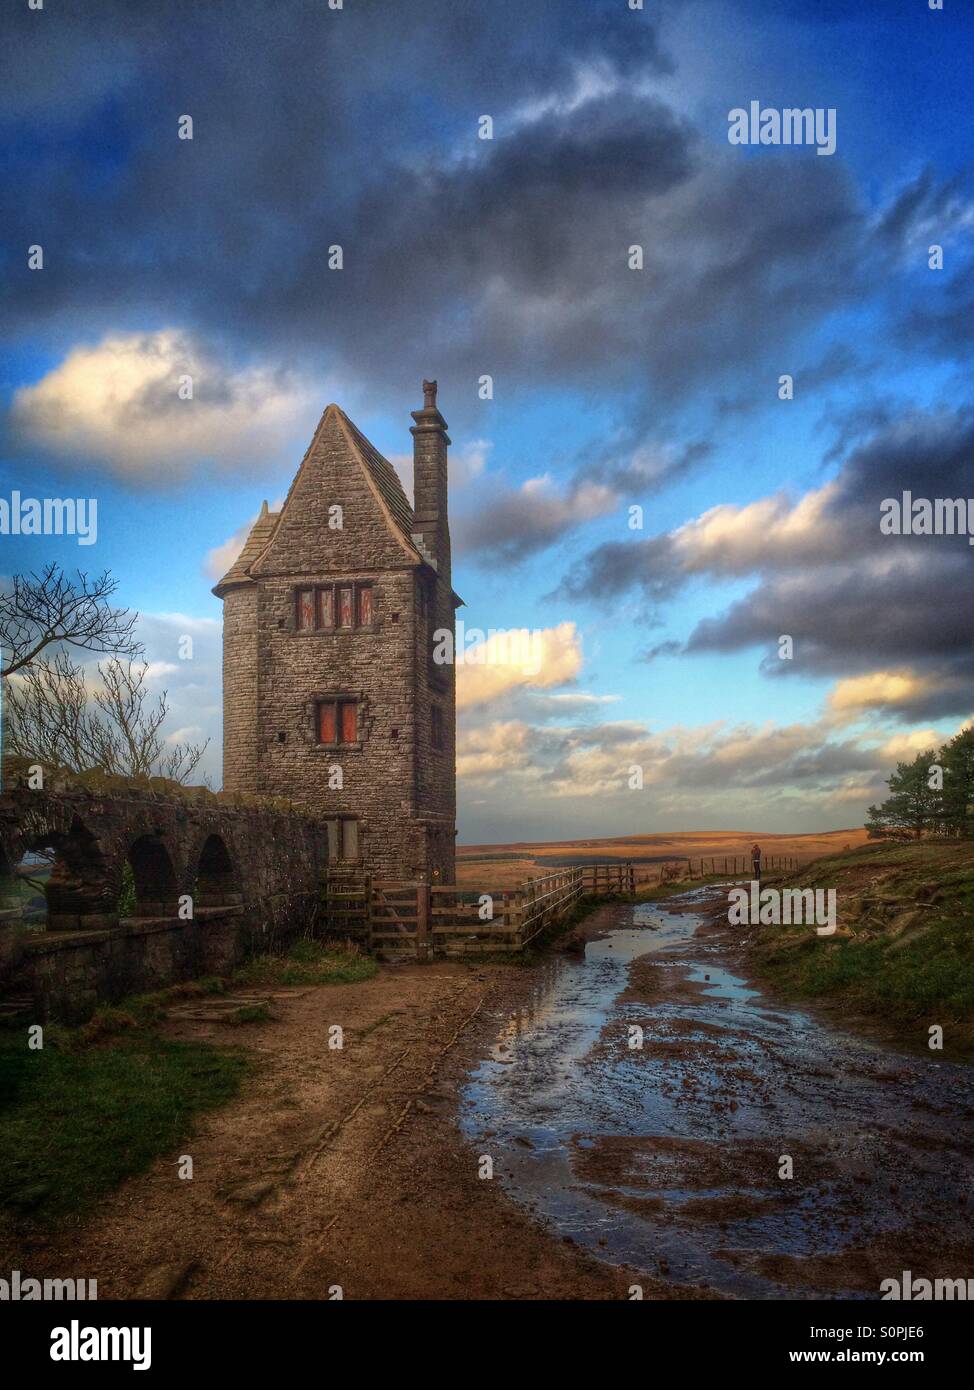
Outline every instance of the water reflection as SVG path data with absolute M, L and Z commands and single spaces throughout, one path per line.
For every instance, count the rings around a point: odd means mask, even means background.
M 969 1182 L 968 1154 L 957 1134 L 970 1135 L 974 1092 L 967 1068 L 901 1056 L 829 1028 L 798 1009 L 774 1007 L 724 966 L 717 948 L 696 932 L 702 918 L 681 904 L 635 906 L 631 923 L 588 945 L 583 958 L 555 957 L 541 968 L 525 1008 L 499 1021 L 494 1048 L 470 1077 L 462 1110 L 465 1135 L 495 1159 L 495 1171 L 516 1199 L 601 1258 L 738 1296 L 831 1296 L 855 1291 L 818 1280 L 815 1287 L 781 1283 L 774 1256 L 821 1256 L 911 1226 L 932 1232 L 971 1223 L 962 1206 Z M 795 1177 L 780 1178 L 784 1157 L 790 1159 Z M 642 1048 L 631 1047 L 633 1027 L 642 1029 Z

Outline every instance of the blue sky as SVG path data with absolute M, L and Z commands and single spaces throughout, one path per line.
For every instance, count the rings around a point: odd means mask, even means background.
M 934 12 L 919 0 L 799 3 L 594 3 L 347 0 L 340 12 L 303 0 L 204 7 L 172 0 L 143 13 L 107 0 L 67 3 L 9 18 L 4 80 L 0 492 L 98 498 L 98 545 L 0 536 L 5 576 L 50 558 L 114 572 L 123 602 L 139 611 L 154 683 L 170 692 L 172 734 L 212 738 L 206 773 L 219 786 L 219 619 L 210 586 L 263 499 L 282 498 L 324 405 L 335 399 L 409 480 L 409 420 L 423 376 L 437 377 L 453 441 L 454 578 L 468 626 L 545 630 L 542 672 L 460 673 L 460 835 L 466 841 L 701 828 L 823 829 L 858 824 L 894 762 L 956 731 L 974 712 L 970 644 L 958 615 L 974 595 L 973 554 L 962 537 L 880 538 L 877 502 L 902 486 L 929 497 L 971 495 L 972 199 L 971 12 L 955 0 Z M 728 111 L 750 104 L 836 109 L 837 152 L 728 144 Z M 173 657 L 185 631 L 197 637 L 192 666 Z M 27 270 L 27 247 L 44 246 L 44 269 Z M 194 375 L 194 401 L 176 398 L 182 373 Z M 343 246 L 344 269 L 327 270 L 328 246 Z M 794 400 L 778 399 L 780 374 L 794 376 Z M 944 270 L 928 268 L 929 245 L 944 246 Z M 778 660 L 780 635 L 794 636 L 795 658 Z M 176 139 L 181 115 L 193 115 L 193 140 Z M 643 246 L 644 270 L 628 268 L 630 245 Z M 492 115 L 494 139 L 477 139 L 481 115 Z M 643 530 L 628 528 L 630 506 L 643 507 Z M 493 377 L 493 400 L 478 397 L 481 375 Z M 643 769 L 643 791 L 628 788 L 630 767 Z

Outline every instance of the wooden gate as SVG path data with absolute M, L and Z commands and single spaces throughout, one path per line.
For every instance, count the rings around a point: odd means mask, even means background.
M 582 897 L 607 897 L 634 891 L 633 866 L 627 863 L 583 867 L 568 866 L 526 881 L 512 890 L 490 891 L 456 885 L 432 885 L 422 880 L 386 880 L 335 868 L 327 874 L 325 898 L 327 934 L 351 939 L 394 958 L 428 960 L 434 955 L 456 956 L 522 950 L 540 936 L 543 931 L 565 919 Z

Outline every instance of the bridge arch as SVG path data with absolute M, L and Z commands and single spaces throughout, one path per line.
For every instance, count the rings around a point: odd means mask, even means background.
M 49 929 L 82 929 L 103 924 L 105 914 L 111 911 L 108 868 L 97 837 L 88 828 L 76 814 L 65 829 L 28 824 L 20 838 L 21 863 L 35 855 L 40 877 L 50 864 L 43 892 L 47 903 L 47 924 Z
M 211 832 L 205 839 L 200 849 L 192 892 L 195 906 L 206 908 L 240 904 L 242 900 L 240 877 L 237 867 L 224 839 L 219 833 Z
M 175 915 L 178 905 L 178 885 L 172 857 L 164 841 L 157 834 L 145 833 L 138 836 L 129 846 L 126 859 L 131 869 L 135 901 L 134 916 L 139 917 L 162 917 Z

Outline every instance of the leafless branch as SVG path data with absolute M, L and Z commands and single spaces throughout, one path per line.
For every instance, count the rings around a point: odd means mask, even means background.
M 185 784 L 197 768 L 209 743 L 167 746 L 161 731 L 168 713 L 167 692 L 163 691 L 154 704 L 145 683 L 147 666 L 114 658 L 98 666 L 103 687 L 89 695 L 84 671 L 62 651 L 51 660 L 42 657 L 20 671 L 16 680 L 6 680 L 6 717 L 5 746 L 11 754 L 80 772 L 95 769 L 127 777 L 162 777 Z
M 69 578 L 56 563 L 50 563 L 41 572 L 12 578 L 8 592 L 0 594 L 0 654 L 7 659 L 1 674 L 6 677 L 31 666 L 51 644 L 63 643 L 86 651 L 103 653 L 130 659 L 141 655 L 143 647 L 134 634 L 138 613 L 112 607 L 110 600 L 117 588 L 117 581 L 106 571 L 94 578 L 79 570 L 76 578 Z

